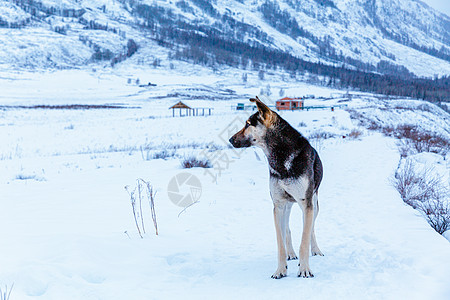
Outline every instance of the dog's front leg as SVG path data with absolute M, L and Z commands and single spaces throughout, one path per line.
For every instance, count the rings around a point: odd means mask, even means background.
M 303 229 L 301 242 L 299 254 L 300 257 L 299 262 L 299 266 L 298 277 L 309 278 L 314 276 L 309 267 L 309 252 L 311 239 L 311 235 L 314 217 L 313 207 L 306 205 L 306 203 L 302 203 L 301 206 L 303 213 Z
M 275 273 L 270 277 L 277 279 L 287 276 L 287 260 L 285 244 L 286 225 L 285 210 L 285 203 L 274 203 L 274 221 L 275 225 L 278 250 L 278 267 Z

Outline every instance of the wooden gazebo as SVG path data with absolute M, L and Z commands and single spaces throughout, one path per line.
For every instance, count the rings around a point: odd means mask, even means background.
M 191 110 L 193 109 L 182 102 L 180 100 L 179 102 L 169 108 L 173 110 L 173 116 L 175 116 L 175 109 L 179 109 L 179 113 L 180 117 L 182 116 L 186 116 L 191 115 Z M 182 115 L 183 108 L 186 113 L 185 115 Z
M 179 109 L 179 115 L 180 117 L 187 116 L 205 116 L 207 112 L 210 116 L 213 109 L 208 107 L 192 108 L 183 103 L 184 102 L 179 101 L 179 102 L 168 108 L 173 110 L 173 118 L 175 115 L 175 109 Z M 182 113 L 184 109 L 185 114 L 182 114 Z M 201 109 L 201 114 L 200 112 Z

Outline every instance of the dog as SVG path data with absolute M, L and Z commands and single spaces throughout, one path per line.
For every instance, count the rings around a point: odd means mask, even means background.
M 249 100 L 256 103 L 258 111 L 249 117 L 244 127 L 229 139 L 233 147 L 238 148 L 256 146 L 262 149 L 268 160 L 270 177 L 269 181 L 270 193 L 274 206 L 273 210 L 278 250 L 278 266 L 275 272 L 271 277 L 277 279 L 287 276 L 287 260 L 298 259 L 292 245 L 291 234 L 289 227 L 289 217 L 293 203 L 298 203 L 303 213 L 303 229 L 299 253 L 299 266 L 298 277 L 309 278 L 314 276 L 309 266 L 309 251 L 311 247 L 311 254 L 323 256 L 317 244 L 314 228 L 315 220 L 319 211 L 318 200 L 318 189 L 323 177 L 323 169 L 321 161 L 317 152 L 304 137 L 287 122 L 256 97 Z

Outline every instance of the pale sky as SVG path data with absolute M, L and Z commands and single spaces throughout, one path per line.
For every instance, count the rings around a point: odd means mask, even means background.
M 448 16 L 450 16 L 450 0 L 421 0 L 421 1 L 426 3 L 431 7 L 439 11 L 444 13 Z

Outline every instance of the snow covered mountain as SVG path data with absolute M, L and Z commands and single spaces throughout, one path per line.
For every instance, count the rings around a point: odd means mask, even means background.
M 0 2 L 0 41 L 2 48 L 0 55 L 0 66 L 49 68 L 56 67 L 74 67 L 97 62 L 119 63 L 130 58 L 140 48 L 133 63 L 151 63 L 168 65 L 167 58 L 192 59 L 192 50 L 188 56 L 183 50 L 193 43 L 192 36 L 220 37 L 223 48 L 232 47 L 236 43 L 253 46 L 258 45 L 289 53 L 304 60 L 386 73 L 411 72 L 419 76 L 450 75 L 450 18 L 417 0 L 360 0 L 356 1 L 340 0 L 280 0 L 276 1 L 258 0 L 182 0 L 178 1 L 130 0 L 12 0 Z M 186 32 L 191 33 L 189 41 L 185 39 Z

